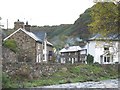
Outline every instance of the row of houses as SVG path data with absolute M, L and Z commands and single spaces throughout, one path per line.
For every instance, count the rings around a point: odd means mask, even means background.
M 79 46 L 68 46 L 66 47 L 61 50 L 60 51 L 60 63 L 73 63 L 71 64 L 76 63 L 85 63 L 86 61 L 87 49 L 83 48 L 82 48 Z
M 88 54 L 92 55 L 94 58 L 94 63 L 96 62 L 102 64 L 111 64 L 118 63 L 120 58 L 119 54 L 120 52 L 120 46 L 119 48 L 120 40 L 120 34 L 114 35 L 110 35 L 105 38 L 106 37 L 102 37 L 102 35 L 98 34 L 94 36 L 93 37 L 86 41 L 81 41 L 81 47 L 79 46 L 70 46 L 66 47 L 61 50 L 60 51 L 61 55 L 61 59 L 60 62 L 63 63 L 71 62 L 72 63 L 88 63 L 86 62 L 87 56 Z
M 106 38 L 104 38 L 99 34 L 98 34 L 89 39 L 90 40 L 79 42 L 81 43 L 80 46 L 70 46 L 68 45 L 64 48 L 59 51 L 60 53 L 60 63 L 87 63 L 86 61 L 88 53 L 94 57 L 94 62 L 97 62 L 101 64 L 111 64 L 119 61 L 119 51 L 120 35 L 111 35 Z M 5 38 L 4 37 L 4 41 L 11 39 L 16 41 L 17 45 L 19 49 L 20 51 L 21 49 L 20 56 L 21 54 L 23 58 L 19 60 L 23 61 L 27 60 L 30 62 L 34 62 L 39 63 L 44 62 L 48 62 L 52 60 L 53 52 L 53 44 L 49 42 L 48 42 L 46 33 L 44 32 L 31 32 L 31 25 L 28 25 L 28 22 L 26 22 L 26 25 L 18 20 L 18 21 L 14 23 L 14 29 L 16 29 L 16 31 L 15 31 L 11 34 Z M 29 59 L 26 59 L 27 58 Z

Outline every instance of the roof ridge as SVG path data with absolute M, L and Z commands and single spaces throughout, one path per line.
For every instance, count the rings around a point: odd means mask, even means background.
M 4 42 L 6 40 L 13 35 L 22 29 L 23 28 L 19 28 L 19 29 L 15 31 L 11 34 L 9 35 L 5 38 L 4 37 Z

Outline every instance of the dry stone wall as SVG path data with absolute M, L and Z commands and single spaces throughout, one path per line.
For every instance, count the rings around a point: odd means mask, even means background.
M 70 66 L 75 65 L 77 64 L 72 64 L 72 65 L 68 64 L 51 63 L 32 63 L 18 62 L 10 63 L 12 62 L 4 62 L 3 65 L 3 72 L 5 72 L 9 75 L 13 77 L 20 77 L 29 79 L 29 80 L 41 78 L 43 76 L 49 77 L 50 76 L 57 71 L 61 69 L 62 70 L 66 70 L 68 66 L 69 67 L 72 67 Z
M 4 72 L 13 77 L 14 77 L 25 80 L 27 79 L 28 80 L 39 79 L 43 77 L 43 76 L 47 77 L 51 77 L 52 74 L 57 72 L 57 71 L 61 70 L 66 72 L 70 67 L 73 67 L 81 64 L 77 63 L 79 64 L 68 64 L 52 63 L 34 63 L 18 62 L 3 62 L 2 65 L 3 65 L 2 68 L 3 72 Z M 101 65 L 103 68 L 108 69 L 112 66 L 113 69 L 118 70 L 118 68 L 117 64 L 112 64 L 114 65 Z
M 3 64 L 5 62 L 17 62 L 18 61 L 17 58 L 17 54 L 10 50 L 10 49 L 3 47 L 2 48 L 2 55 L 3 61 L 2 59 Z

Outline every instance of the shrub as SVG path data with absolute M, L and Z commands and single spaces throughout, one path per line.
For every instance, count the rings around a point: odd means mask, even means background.
M 2 73 L 2 87 L 5 88 L 10 87 L 11 81 L 11 79 L 6 73 Z
M 88 54 L 87 57 L 87 63 L 89 64 L 93 64 L 94 58 L 92 55 Z
M 94 64 L 99 65 L 99 63 L 98 62 L 94 62 Z
M 119 64 L 119 62 L 115 62 L 115 64 Z
M 8 40 L 7 40 L 3 42 L 3 46 L 4 46 L 8 48 L 14 52 L 16 53 L 17 51 L 17 45 L 15 41 L 10 39 Z

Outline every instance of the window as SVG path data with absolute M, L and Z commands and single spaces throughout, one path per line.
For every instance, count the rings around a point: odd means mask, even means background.
M 105 56 L 104 58 L 104 62 L 110 62 L 110 56 Z
M 110 57 L 107 57 L 107 62 L 110 62 Z
M 106 62 L 106 57 L 104 57 L 104 62 Z
M 49 56 L 52 56 L 53 52 L 52 54 L 52 51 L 49 51 Z
M 104 50 L 109 50 L 109 47 L 104 47 Z
M 37 56 L 37 60 L 36 61 L 37 63 L 41 62 L 41 55 L 39 53 Z

